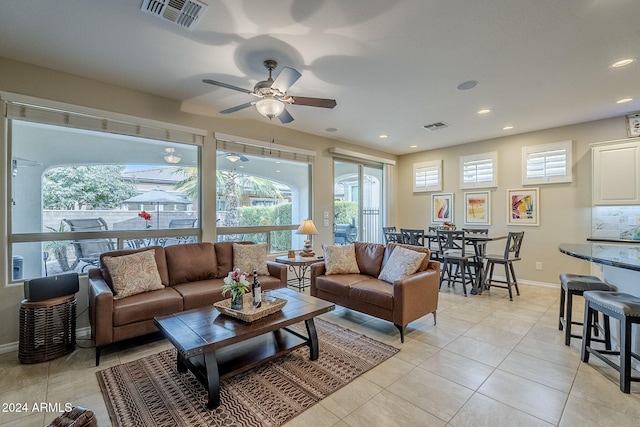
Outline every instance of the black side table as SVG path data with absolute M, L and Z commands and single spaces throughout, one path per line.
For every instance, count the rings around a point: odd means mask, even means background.
M 288 265 L 289 271 L 294 273 L 295 277 L 288 280 L 288 285 L 296 288 L 301 291 L 310 286 L 310 280 L 307 274 L 311 265 L 324 260 L 324 258 L 315 257 L 303 257 L 297 254 L 293 259 L 286 256 L 282 256 L 276 257 L 275 261 L 279 263 Z

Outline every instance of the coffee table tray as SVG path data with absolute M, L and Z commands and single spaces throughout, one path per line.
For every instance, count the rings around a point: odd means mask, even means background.
M 267 316 L 281 310 L 286 305 L 287 300 L 275 297 L 273 302 L 266 303 L 264 300 L 260 308 L 255 309 L 253 306 L 251 293 L 248 293 L 243 296 L 243 310 L 235 310 L 230 308 L 231 304 L 231 299 L 222 300 L 213 304 L 216 309 L 223 314 L 236 318 L 245 322 L 252 322 Z

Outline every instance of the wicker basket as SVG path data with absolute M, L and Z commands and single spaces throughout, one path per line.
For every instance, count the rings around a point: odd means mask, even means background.
M 274 301 L 269 303 L 262 302 L 261 308 L 254 309 L 252 302 L 252 296 L 249 292 L 243 296 L 243 310 L 234 310 L 230 308 L 231 304 L 231 298 L 214 303 L 214 307 L 222 313 L 239 319 L 245 322 L 252 322 L 274 313 L 275 313 L 283 308 L 287 302 L 287 300 L 278 298 L 276 297 Z
M 23 363 L 37 363 L 47 361 L 64 355 L 74 350 L 76 342 L 75 330 L 76 326 L 76 297 L 72 295 L 36 302 L 22 301 L 20 309 L 18 358 Z

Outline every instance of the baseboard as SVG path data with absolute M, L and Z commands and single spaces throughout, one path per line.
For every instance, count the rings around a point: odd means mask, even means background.
M 13 352 L 18 352 L 19 342 L 11 342 L 13 343 L 0 344 L 0 354 L 3 354 Z M 76 329 L 76 338 L 85 339 L 90 339 L 91 335 L 91 327 L 84 327 Z
M 559 289 L 561 284 L 557 283 L 551 283 L 535 281 L 522 279 L 518 279 L 518 284 L 537 286 L 541 286 L 542 287 Z M 506 281 L 506 277 L 494 275 L 494 279 L 504 281 Z

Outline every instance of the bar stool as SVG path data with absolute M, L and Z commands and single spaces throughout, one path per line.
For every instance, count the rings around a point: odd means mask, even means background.
M 590 353 L 596 356 L 620 373 L 620 390 L 624 393 L 630 393 L 630 381 L 640 382 L 640 377 L 631 377 L 631 357 L 640 360 L 640 355 L 631 351 L 632 324 L 640 324 L 640 298 L 626 293 L 601 291 L 588 291 L 583 294 L 585 301 L 585 316 L 582 342 L 581 361 L 588 363 Z M 609 316 L 619 320 L 620 324 L 619 345 L 619 351 L 603 350 L 598 350 L 591 348 L 593 319 L 599 312 L 603 313 L 606 320 Z M 612 355 L 619 356 L 619 365 L 605 356 Z
M 559 331 L 565 330 L 565 345 L 570 346 L 570 338 L 582 338 L 583 335 L 571 334 L 571 325 L 583 325 L 583 322 L 577 322 L 572 320 L 572 314 L 573 296 L 576 295 L 582 296 L 585 291 L 616 291 L 615 287 L 611 286 L 595 276 L 571 274 L 564 273 L 559 276 L 561 283 L 561 289 L 559 313 Z M 608 351 L 610 348 L 610 340 L 605 337 L 605 340 L 594 339 L 594 341 L 605 342 Z M 609 331 L 608 319 L 605 318 L 605 326 L 604 324 L 605 335 L 608 335 Z M 596 326 L 595 335 L 598 336 L 598 329 Z M 597 317 L 593 320 L 597 324 Z M 566 313 L 565 310 L 565 300 L 566 302 Z

